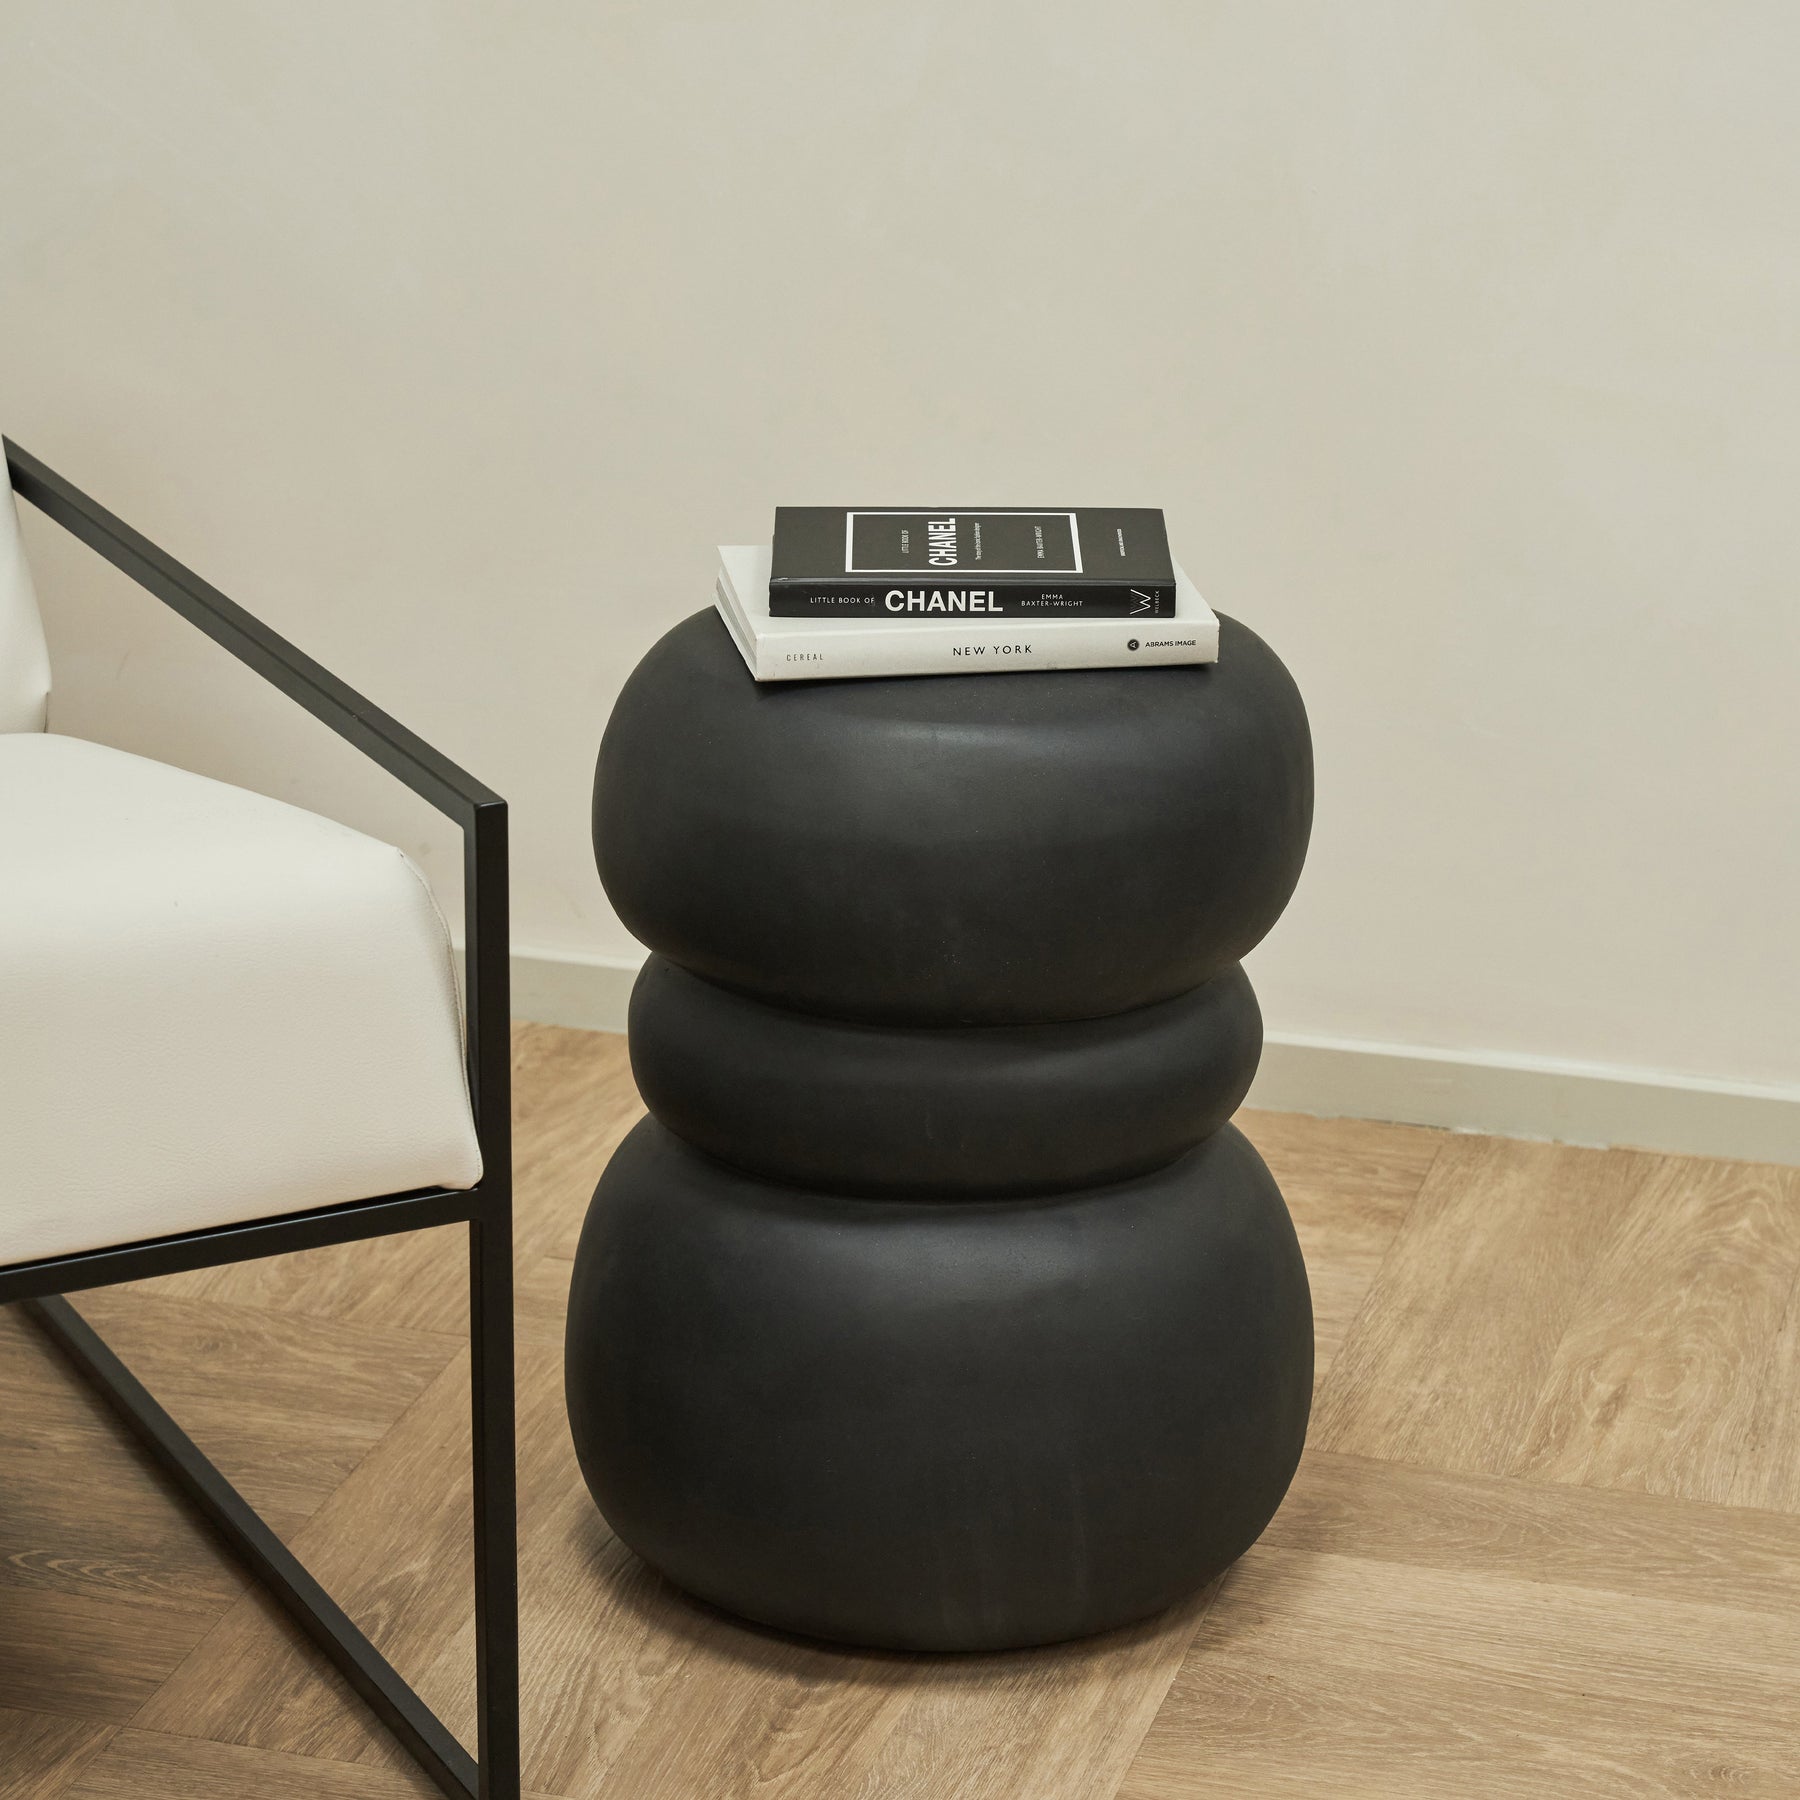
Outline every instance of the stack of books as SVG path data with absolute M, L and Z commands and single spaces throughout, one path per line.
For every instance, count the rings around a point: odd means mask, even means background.
M 1162 513 L 1152 509 L 1015 510 L 778 508 L 771 545 L 721 547 L 716 606 L 755 680 L 761 681 L 1207 663 L 1218 659 L 1218 620 L 1170 555 Z

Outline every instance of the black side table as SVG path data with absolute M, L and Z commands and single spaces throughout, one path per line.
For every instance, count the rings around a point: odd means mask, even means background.
M 593 807 L 598 866 L 620 917 L 654 951 L 632 997 L 632 1063 L 651 1115 L 626 1138 L 598 1186 L 576 1259 L 565 1350 L 569 1416 L 585 1479 L 617 1535 L 681 1586 L 746 1617 L 813 1636 L 912 1650 L 994 1649 L 1070 1638 L 1150 1615 L 1214 1576 L 1256 1539 L 1296 1469 L 1310 1405 L 1313 1336 L 1307 1280 L 1287 1210 L 1261 1159 L 1229 1123 L 1261 1053 L 1261 1016 L 1238 961 L 1279 916 L 1301 871 L 1313 803 L 1309 732 L 1294 683 L 1260 639 L 1227 619 L 1217 666 L 756 685 L 711 613 L 691 617 L 652 648 L 621 694 L 602 746 Z

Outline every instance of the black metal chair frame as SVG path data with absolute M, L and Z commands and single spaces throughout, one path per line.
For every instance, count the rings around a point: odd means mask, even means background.
M 0 1267 L 0 1303 L 19 1302 L 124 1420 L 182 1492 L 315 1643 L 446 1794 L 466 1800 L 517 1800 L 520 1790 L 515 1472 L 507 849 L 505 801 L 10 440 L 3 442 L 13 488 L 460 826 L 464 838 L 466 1068 L 485 1173 L 472 1190 L 422 1190 Z M 473 1758 L 215 1467 L 62 1296 L 81 1289 L 461 1222 L 469 1228 L 478 1748 Z

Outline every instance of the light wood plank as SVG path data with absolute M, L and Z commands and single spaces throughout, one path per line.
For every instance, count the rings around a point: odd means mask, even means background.
M 1792 1709 L 1800 1681 L 1800 1522 L 1771 1514 L 1752 1521 L 1753 1549 L 1740 1547 L 1743 1515 L 1677 1502 L 1313 1456 L 1304 1467 L 1289 1514 L 1228 1576 L 1121 1791 L 1122 1800 L 1184 1800 L 1218 1796 L 1542 1797 L 1737 1794 L 1772 1797 L 1800 1792 L 1800 1743 Z M 1695 1567 L 1683 1568 L 1683 1537 L 1700 1547 Z
M 115 1728 L 90 1721 L 0 1708 L 0 1800 L 58 1800 L 111 1739 Z
M 1315 1378 L 1321 1380 L 1334 1359 L 1401 1224 L 1417 1195 L 1448 1133 L 1362 1121 L 1318 1119 L 1302 1115 L 1247 1111 L 1236 1120 L 1274 1173 L 1292 1215 L 1309 1271 L 1315 1324 Z
M 7 1396 L 0 1434 L 0 1702 L 102 1724 L 127 1720 L 219 1618 L 243 1583 L 121 1434 L 107 1411 L 41 1335 L 19 1315 L 0 1308 L 0 1391 Z
M 0 1696 L 17 1708 L 107 1723 L 127 1722 L 220 1618 L 219 1606 L 202 1600 L 183 1606 L 164 1598 L 142 1601 L 126 1595 L 75 1594 L 46 1587 L 14 1586 L 0 1592 Z
M 1504 1477 L 1462 1475 L 1309 1449 L 1292 1489 L 1260 1544 L 1285 1553 L 1346 1556 L 1395 1565 L 1397 1581 L 1415 1567 L 1450 1572 L 1474 1569 L 1561 1586 L 1742 1610 L 1800 1610 L 1800 1519 L 1777 1512 L 1689 1503 L 1636 1493 L 1591 1491 Z
M 279 1533 L 295 1531 L 336 1488 L 459 1348 L 456 1339 L 335 1322 L 326 1330 L 315 1322 L 242 1306 L 188 1300 L 121 1287 L 80 1295 L 78 1308 L 137 1376 Z
M 1619 1228 L 1595 1260 L 1574 1314 L 1556 1349 L 1511 1467 L 1542 1479 L 1757 1506 L 1783 1504 L 1791 1492 L 1791 1472 L 1800 1465 L 1800 1421 L 1782 1333 L 1800 1278 L 1800 1171 L 1667 1157 L 1639 1187 Z
M 734 1621 L 674 1590 L 611 1538 L 583 1491 L 564 1488 L 553 1514 L 532 1523 L 526 1582 L 526 1736 L 530 1781 L 571 1800 L 619 1792 L 663 1800 L 689 1795 L 901 1796 L 1084 1800 L 1116 1783 L 1152 1717 L 1205 1605 L 1205 1595 L 1146 1627 L 1079 1644 L 1013 1655 L 931 1659 L 868 1654 L 799 1642 Z M 466 1726 L 474 1647 L 467 1631 L 424 1683 L 428 1699 Z M 387 1759 L 393 1751 L 371 1747 L 364 1756 Z
M 902 1795 L 921 1800 L 944 1794 L 968 1794 L 984 1800 L 1080 1800 L 1113 1793 L 1155 1716 L 1216 1590 L 1209 1588 L 1153 1621 L 1094 1640 L 1016 1654 L 924 1663 L 908 1703 L 872 1761 L 858 1793 L 866 1800 Z
M 416 1332 L 451 1338 L 467 1335 L 468 1227 L 459 1224 L 383 1239 L 327 1247 L 214 1268 L 189 1271 L 136 1284 L 134 1291 L 183 1299 L 207 1301 L 316 1320 L 337 1320 L 388 1330 Z
M 243 1588 L 243 1578 L 209 1536 L 196 1530 L 191 1514 L 169 1495 L 157 1471 L 120 1428 L 115 1416 L 32 1325 L 12 1309 L 0 1309 L 0 1388 L 7 1400 L 0 1417 L 0 1588 L 48 1588 L 68 1595 L 151 1603 L 161 1600 L 187 1612 L 197 1604 L 221 1612 Z
M 1800 1291 L 1800 1173 L 1752 1165 L 1465 1138 L 1447 1146 L 1400 1233 L 1342 1356 L 1321 1388 L 1313 1442 L 1327 1448 L 1470 1472 L 1530 1474 L 1540 1479 L 1759 1506 L 1793 1505 L 1800 1457 L 1800 1405 L 1795 1402 L 1795 1294 Z
M 1749 1452 L 1741 1462 L 1733 1496 L 1737 1501 L 1754 1494 L 1768 1508 L 1800 1514 L 1800 1280 L 1795 1280 L 1764 1364 L 1757 1401 L 1748 1432 Z
M 67 1800 L 442 1800 L 441 1791 L 413 1766 L 385 1769 L 140 1730 L 121 1731 L 75 1788 L 68 1791 Z M 560 1800 L 528 1789 L 523 1800 Z
M 69 1791 L 68 1800 L 442 1800 L 441 1791 L 416 1769 L 378 1769 L 140 1730 L 127 1730 L 120 1732 Z
M 572 1259 L 592 1191 L 619 1141 L 645 1113 L 631 1077 L 626 1039 L 622 1036 L 535 1025 L 515 1028 L 515 1074 L 519 1098 L 515 1113 L 519 1246 L 522 1263 L 547 1254 Z
M 25 1587 L 127 1599 L 143 1604 L 165 1603 L 186 1611 L 198 1603 L 222 1611 L 242 1590 L 245 1580 L 221 1550 L 195 1530 L 193 1516 L 162 1491 L 159 1478 L 124 1451 L 116 1429 L 57 1426 L 33 1430 L 27 1443 L 15 1429 L 0 1430 L 0 1591 Z M 82 1468 L 83 1513 L 72 1515 L 70 1461 Z
M 296 1554 L 404 1676 L 414 1681 L 473 1607 L 470 1538 L 468 1356 L 458 1354 L 291 1542 Z M 251 1589 L 223 1616 L 214 1631 L 181 1664 L 135 1719 L 143 1728 L 345 1761 L 385 1735 L 315 1650 L 258 1590 Z
M 558 1350 L 563 1346 L 568 1296 L 573 1273 L 573 1260 L 554 1255 L 534 1258 L 520 1266 L 516 1276 L 515 1309 L 519 1340 Z
M 1575 1317 L 1594 1262 L 1657 1163 L 1652 1156 L 1455 1136 L 1444 1144 L 1319 1393 L 1311 1440 L 1321 1448 L 1469 1472 L 1505 1473 L 1512 1469 L 1562 1339 Z

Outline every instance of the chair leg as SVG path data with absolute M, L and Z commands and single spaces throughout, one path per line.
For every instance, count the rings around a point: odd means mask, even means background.
M 512 1298 L 509 1209 L 503 1196 L 488 1219 L 472 1227 L 471 1300 L 479 1733 L 479 1765 L 246 1501 L 69 1303 L 58 1295 L 17 1302 L 86 1380 L 102 1395 L 189 1501 L 343 1675 L 373 1712 L 451 1800 L 518 1800 L 520 1792 L 517 1669 L 516 1521 L 514 1508 Z
M 477 1691 L 480 1800 L 519 1800 L 521 1782 L 515 1437 L 513 1284 L 510 1197 L 501 1193 L 470 1225 L 470 1305 Z

